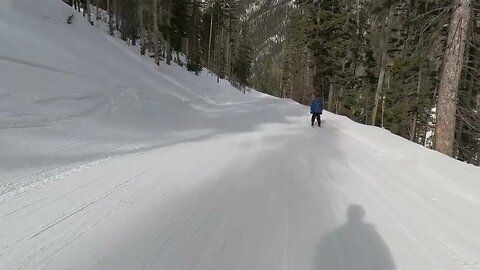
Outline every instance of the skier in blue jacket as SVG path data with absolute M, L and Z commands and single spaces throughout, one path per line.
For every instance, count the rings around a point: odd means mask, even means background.
M 323 98 L 320 96 L 315 94 L 311 106 L 311 113 L 312 115 L 311 120 L 311 124 L 313 128 L 315 121 L 315 119 L 317 119 L 318 124 L 319 128 L 321 125 L 321 115 L 323 112 L 324 107 Z

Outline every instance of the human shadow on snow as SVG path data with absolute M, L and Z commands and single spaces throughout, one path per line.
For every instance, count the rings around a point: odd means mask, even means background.
M 349 205 L 347 212 L 347 222 L 324 237 L 320 244 L 317 256 L 315 269 L 320 270 L 395 270 L 396 268 L 390 250 L 372 224 L 364 222 L 365 211 L 361 205 Z

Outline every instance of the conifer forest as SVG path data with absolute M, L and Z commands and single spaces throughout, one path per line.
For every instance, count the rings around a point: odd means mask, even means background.
M 242 91 L 247 91 L 250 87 L 281 98 L 287 98 L 309 105 L 314 92 L 322 96 L 329 111 L 345 116 L 360 123 L 381 127 L 414 142 L 469 163 L 480 165 L 480 2 L 473 0 L 168 0 L 65 0 L 86 16 L 93 26 L 98 19 L 108 23 L 110 35 L 118 35 L 129 44 L 141 46 L 141 53 L 154 58 L 157 64 L 176 62 L 197 73 L 207 69 L 218 79 L 227 79 Z

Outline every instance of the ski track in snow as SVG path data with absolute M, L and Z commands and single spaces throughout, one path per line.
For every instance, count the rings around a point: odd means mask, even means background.
M 262 131 L 228 135 L 151 150 L 142 153 L 118 156 L 72 175 L 58 183 L 27 191 L 20 197 L 12 197 L 4 201 L 0 213 L 0 226 L 10 228 L 21 223 L 13 232 L 0 234 L 2 266 L 8 269 L 30 269 L 34 266 L 49 269 L 72 265 L 78 269 L 314 269 L 317 264 L 315 257 L 321 238 L 344 222 L 345 208 L 352 203 L 362 204 L 367 213 L 367 221 L 373 224 L 389 247 L 398 269 L 480 269 L 478 254 L 480 239 L 477 224 L 466 213 L 477 212 L 478 204 L 443 185 L 452 185 L 448 176 L 439 174 L 436 185 L 427 181 L 428 187 L 411 177 L 420 175 L 424 170 L 409 159 L 398 161 L 410 164 L 408 173 L 395 175 L 396 166 L 378 152 L 364 152 L 365 146 L 349 138 L 343 123 L 329 114 L 327 121 L 321 129 L 304 127 L 303 118 L 280 126 L 265 127 Z M 440 209 L 432 194 L 449 202 Z M 69 254 L 83 248 L 89 249 L 72 260 Z M 2 211 L 13 205 L 22 205 L 18 210 Z M 211 149 L 210 158 L 205 158 L 204 149 Z M 92 239 L 98 239 L 99 246 L 92 245 Z M 159 165 L 168 160 L 168 168 Z M 452 205 L 462 205 L 462 212 Z M 226 157 L 220 163 L 215 157 Z

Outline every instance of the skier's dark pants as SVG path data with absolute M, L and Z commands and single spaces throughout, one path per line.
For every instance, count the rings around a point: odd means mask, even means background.
M 312 113 L 311 124 L 313 126 L 315 122 L 315 119 L 317 119 L 318 126 L 320 126 L 321 122 L 321 113 Z

